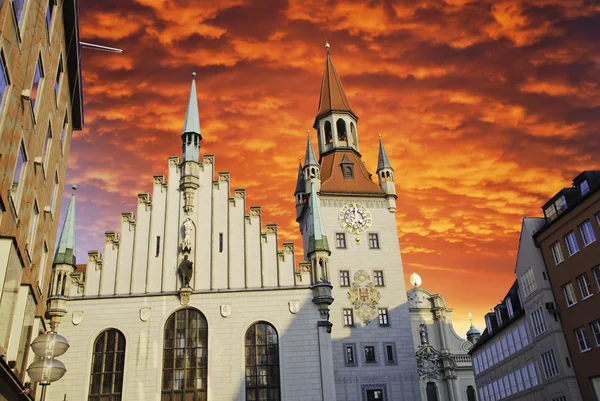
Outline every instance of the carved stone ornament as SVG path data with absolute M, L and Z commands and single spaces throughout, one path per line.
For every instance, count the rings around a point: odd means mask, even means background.
M 229 304 L 222 304 L 224 305 L 220 305 L 220 312 L 221 316 L 225 318 L 231 315 L 231 305 Z
M 182 306 L 186 306 L 189 305 L 192 292 L 191 288 L 181 288 L 183 289 L 179 290 L 180 302 Z
M 140 316 L 140 320 L 144 322 L 145 322 L 150 318 L 151 314 L 151 308 L 142 308 L 139 310 Z
M 473 344 L 469 341 L 465 341 L 461 344 L 461 348 L 466 354 L 473 346 Z
M 76 311 L 72 312 L 72 324 L 75 325 L 79 325 L 82 321 L 83 315 L 83 311 Z
M 180 244 L 181 248 L 184 253 L 188 253 L 192 250 L 194 225 L 191 219 L 187 218 L 182 225 L 182 239 Z
M 288 304 L 290 313 L 295 314 L 297 314 L 299 311 L 299 301 L 289 301 Z
M 431 304 L 428 300 L 427 295 L 418 291 L 410 291 L 407 297 L 410 308 L 423 308 L 427 309 L 431 308 Z
M 416 353 L 417 369 L 419 376 L 424 379 L 429 378 L 443 378 L 443 365 L 438 352 L 431 346 L 427 346 L 422 348 Z
M 369 324 L 374 319 L 378 316 L 377 306 L 381 296 L 379 292 L 371 281 L 368 273 L 363 270 L 359 270 L 354 275 L 354 280 L 351 288 L 348 292 L 348 298 L 355 309 L 357 315 L 365 324 Z

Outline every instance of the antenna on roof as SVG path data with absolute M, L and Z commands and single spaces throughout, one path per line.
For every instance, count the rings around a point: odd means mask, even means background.
M 104 46 L 80 41 L 79 43 L 83 49 L 87 49 L 101 51 L 116 53 L 121 53 L 124 51 L 121 49 Z

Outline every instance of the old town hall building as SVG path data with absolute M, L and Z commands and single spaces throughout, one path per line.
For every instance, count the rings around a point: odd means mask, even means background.
M 249 206 L 245 189 L 232 188 L 230 174 L 215 170 L 215 156 L 201 153 L 202 136 L 194 79 L 192 83 L 182 136 L 182 157 L 169 157 L 167 177 L 155 175 L 152 194 L 139 194 L 136 213 L 122 213 L 120 231 L 106 232 L 103 251 L 89 251 L 86 265 L 75 264 L 74 197 L 69 208 L 55 260 L 49 312 L 72 347 L 61 359 L 69 370 L 64 378 L 48 387 L 48 400 L 124 401 L 278 400 L 417 401 L 421 399 L 395 215 L 396 199 L 394 171 L 380 141 L 376 177 L 371 176 L 361 158 L 357 116 L 351 108 L 328 50 L 316 119 L 317 149 L 308 138 L 304 161 L 299 167 L 295 195 L 296 218 L 303 238 L 304 260 L 295 260 L 294 243 L 280 239 L 276 224 L 264 224 L 260 206 Z

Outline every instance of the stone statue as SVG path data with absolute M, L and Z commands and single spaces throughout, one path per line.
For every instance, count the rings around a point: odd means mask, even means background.
M 183 226 L 183 234 L 181 246 L 183 250 L 191 251 L 192 247 L 192 243 L 193 239 L 192 240 L 193 228 L 193 224 L 189 217 L 184 221 Z
M 422 323 L 419 327 L 419 333 L 420 337 L 421 345 L 428 345 L 428 335 L 426 326 L 423 324 Z
M 193 271 L 193 264 L 188 258 L 188 257 L 187 253 L 184 257 L 184 258 L 180 264 L 179 271 L 181 277 L 182 283 L 182 287 L 184 288 L 189 287 L 189 285 Z

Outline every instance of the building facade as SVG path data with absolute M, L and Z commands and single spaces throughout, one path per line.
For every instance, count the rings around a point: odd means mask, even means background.
M 573 186 L 560 191 L 543 206 L 545 222 L 534 235 L 545 261 L 549 280 L 556 300 L 557 312 L 560 318 L 584 401 L 600 401 L 600 246 L 596 240 L 600 232 L 600 171 L 584 171 L 573 180 Z
M 29 351 L 29 343 L 40 332 L 45 331 L 43 319 L 46 301 L 44 287 L 48 285 L 60 210 L 64 180 L 72 133 L 82 128 L 83 118 L 77 11 L 76 0 L 44 1 L 40 0 L 0 1 L 0 169 L 2 176 L 0 183 L 0 400 L 28 400 L 34 395 L 36 385 L 31 385 L 25 369 L 33 359 L 33 353 Z
M 420 286 L 420 280 L 417 275 L 413 274 L 410 279 L 414 286 L 408 292 L 409 311 L 418 372 L 420 377 L 421 400 L 432 401 L 477 401 L 474 373 L 471 358 L 468 353 L 473 344 L 455 333 L 452 323 L 452 308 L 447 307 L 445 300 L 441 295 L 432 293 Z
M 63 379 L 49 386 L 47 399 L 57 401 L 65 397 L 93 401 L 106 398 L 128 400 L 349 400 L 421 400 L 395 217 L 395 188 L 392 169 L 381 143 L 376 183 L 360 159 L 356 116 L 351 109 L 328 51 L 316 124 L 319 146 L 318 159 L 309 138 L 303 163 L 299 167 L 296 191 L 296 216 L 303 238 L 304 261 L 295 261 L 293 242 L 281 241 L 276 224 L 264 224 L 260 206 L 248 206 L 245 189 L 231 189 L 231 175 L 215 170 L 215 156 L 200 153 L 202 138 L 194 80 L 192 84 L 182 136 L 182 157 L 169 157 L 168 177 L 154 176 L 153 194 L 138 194 L 137 213 L 122 213 L 120 232 L 106 232 L 103 251 L 90 251 L 85 268 L 78 267 L 72 255 L 75 242 L 60 247 L 56 257 L 50 310 L 72 347 L 61 359 L 69 370 Z
M 494 400 L 578 401 L 582 399 L 577 383 L 564 336 L 554 304 L 554 299 L 541 251 L 536 247 L 533 237 L 534 233 L 544 224 L 544 219 L 536 218 L 523 218 L 515 271 L 517 279 L 502 302 L 486 315 L 486 329 L 472 351 L 477 384 L 481 401 Z

